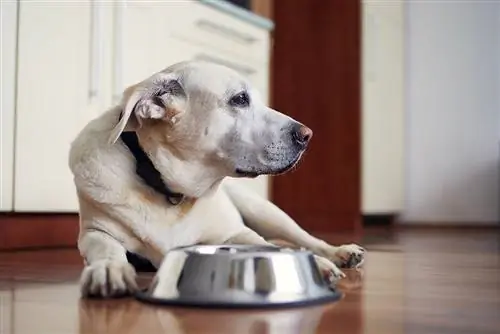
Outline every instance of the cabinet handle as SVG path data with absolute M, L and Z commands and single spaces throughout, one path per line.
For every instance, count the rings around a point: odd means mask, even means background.
M 257 39 L 251 35 L 247 34 L 241 32 L 226 26 L 221 25 L 205 19 L 198 19 L 195 24 L 200 28 L 209 31 L 214 32 L 219 34 L 247 44 L 251 44 L 257 41 Z
M 223 59 L 206 54 L 201 53 L 196 55 L 195 55 L 194 59 L 197 60 L 206 61 L 225 66 L 230 68 L 245 75 L 249 76 L 257 72 L 256 71 L 256 70 L 248 66 L 236 63 Z
M 114 15 L 113 38 L 113 68 L 114 66 L 113 75 L 113 94 L 112 98 L 114 103 L 118 103 L 121 98 L 123 81 L 122 75 L 123 67 L 122 69 L 123 61 L 123 30 L 124 14 L 125 4 L 126 0 L 117 0 L 114 9 Z
M 88 96 L 89 100 L 96 98 L 99 94 L 100 80 L 101 66 L 102 38 L 101 25 L 102 27 L 102 12 L 99 3 L 96 1 L 92 1 L 91 20 L 91 27 L 90 50 L 90 79 Z

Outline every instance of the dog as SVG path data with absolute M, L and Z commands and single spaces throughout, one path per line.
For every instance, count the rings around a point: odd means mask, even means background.
M 167 252 L 176 247 L 197 244 L 227 244 L 274 245 L 271 240 L 278 239 L 311 251 L 320 269 L 333 283 L 345 275 L 338 267 L 357 267 L 365 260 L 365 249 L 355 244 L 334 246 L 309 234 L 276 205 L 234 181 L 240 178 L 254 178 L 260 175 L 278 175 L 287 172 L 299 162 L 312 137 L 312 130 L 295 120 L 267 106 L 261 101 L 258 91 L 239 73 L 221 65 L 200 61 L 184 61 L 170 66 L 124 90 L 121 101 L 85 125 L 70 145 L 69 164 L 78 198 L 80 226 L 77 245 L 85 265 L 81 275 L 80 287 L 82 296 L 112 297 L 134 293 L 137 289 L 136 270 L 129 261 L 128 254 L 135 254 L 158 268 Z

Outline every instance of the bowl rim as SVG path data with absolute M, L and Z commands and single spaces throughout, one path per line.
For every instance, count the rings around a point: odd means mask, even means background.
M 224 256 L 247 255 L 276 255 L 280 254 L 295 255 L 313 255 L 311 251 L 304 249 L 294 249 L 286 247 L 271 245 L 258 245 L 236 244 L 195 244 L 197 245 L 180 246 L 172 249 L 166 254 L 173 252 L 183 252 L 190 255 L 211 256 Z M 217 251 L 222 249 L 230 249 L 233 251 Z

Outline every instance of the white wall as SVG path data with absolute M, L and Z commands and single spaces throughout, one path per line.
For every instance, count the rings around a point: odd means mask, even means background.
M 492 1 L 406 1 L 406 40 L 407 46 L 406 91 L 407 124 L 406 131 L 406 194 L 404 220 L 419 222 L 470 222 L 485 223 L 498 221 L 500 205 L 498 191 L 499 180 L 500 106 L 500 54 L 499 50 L 500 36 L 500 3 Z

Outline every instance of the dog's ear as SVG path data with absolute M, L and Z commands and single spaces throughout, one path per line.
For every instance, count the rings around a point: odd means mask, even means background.
M 155 119 L 167 121 L 174 123 L 177 115 L 184 111 L 187 99 L 186 93 L 180 83 L 177 79 L 165 79 L 158 79 L 147 85 L 137 85 L 129 87 L 124 91 L 122 103 L 123 108 L 120 120 L 113 130 L 110 139 L 110 144 L 114 144 L 123 131 L 134 131 L 140 127 L 144 119 Z

